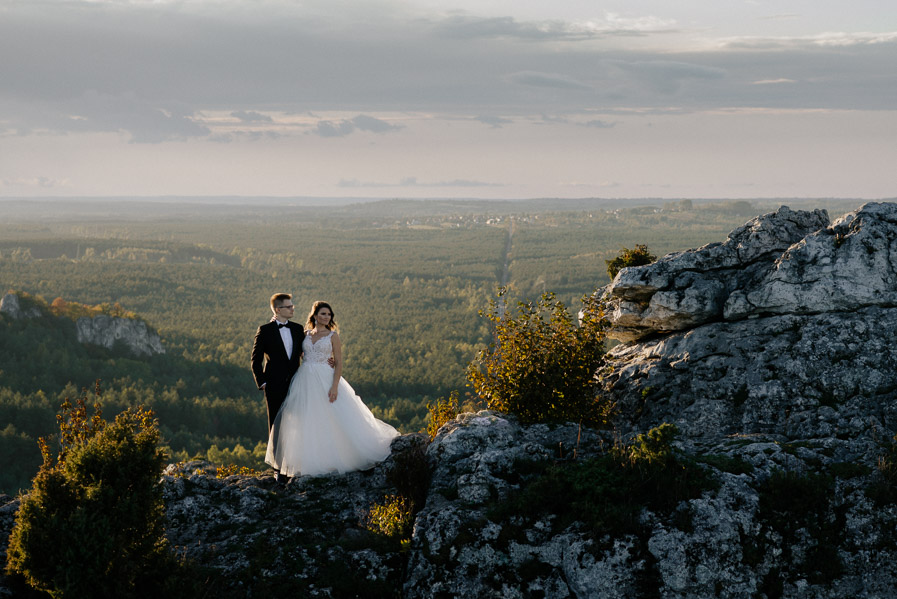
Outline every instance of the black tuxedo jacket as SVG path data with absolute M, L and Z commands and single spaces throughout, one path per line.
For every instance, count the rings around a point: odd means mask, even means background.
M 305 334 L 303 327 L 292 322 L 287 322 L 293 341 L 292 356 L 288 358 L 286 351 L 277 323 L 273 321 L 259 327 L 253 343 L 251 355 L 251 367 L 256 384 L 260 389 L 264 384 L 268 421 L 269 433 L 278 412 L 286 397 L 292 377 L 299 367 L 302 344 Z

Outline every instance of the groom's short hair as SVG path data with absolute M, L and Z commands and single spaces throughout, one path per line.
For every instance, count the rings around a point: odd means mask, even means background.
M 271 296 L 270 303 L 272 310 L 273 310 L 280 306 L 285 300 L 292 300 L 292 294 L 282 293 L 277 293 Z

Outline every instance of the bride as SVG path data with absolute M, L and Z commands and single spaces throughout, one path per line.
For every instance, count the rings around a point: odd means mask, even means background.
M 390 455 L 390 443 L 399 433 L 391 426 L 375 418 L 342 375 L 341 343 L 332 308 L 326 302 L 316 301 L 313 306 L 305 326 L 306 334 L 302 344 L 303 358 L 302 363 L 292 381 L 286 398 L 273 424 L 269 437 L 265 461 L 286 476 L 310 475 L 366 469 Z M 333 366 L 327 363 L 332 356 Z

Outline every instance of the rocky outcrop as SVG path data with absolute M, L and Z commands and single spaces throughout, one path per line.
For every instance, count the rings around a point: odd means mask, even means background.
M 834 311 L 851 311 L 868 306 L 897 307 L 897 204 L 869 203 L 857 212 L 847 214 L 830 225 L 825 211 L 793 211 L 784 206 L 776 212 L 756 218 L 731 233 L 725 242 L 666 256 L 651 265 L 622 269 L 608 289 L 613 327 L 609 335 L 623 341 L 634 341 L 655 335 L 687 330 L 709 322 L 740 320 L 773 314 L 815 314 Z
M 830 226 L 810 234 L 784 252 L 756 284 L 737 290 L 730 295 L 724 307 L 724 319 L 735 320 L 771 314 L 815 314 L 829 312 L 850 312 L 867 307 L 897 307 L 897 204 L 869 203 L 859 211 L 842 216 Z
M 169 467 L 162 478 L 167 516 L 167 535 L 175 551 L 196 569 L 213 596 L 325 597 L 492 598 L 745 598 L 765 597 L 851 599 L 892 597 L 897 584 L 897 495 L 874 467 L 878 456 L 837 437 L 796 440 L 773 434 L 723 436 L 704 441 L 685 438 L 676 445 L 683 459 L 693 458 L 713 483 L 670 509 L 642 509 L 639 518 L 620 533 L 610 534 L 584 524 L 590 499 L 543 487 L 550 509 L 514 506 L 520 513 L 502 508 L 542 474 L 532 465 L 574 469 L 605 453 L 615 441 L 611 431 L 580 430 L 578 426 L 520 425 L 514 418 L 490 411 L 464 414 L 443 426 L 429 446 L 420 434 L 397 438 L 390 459 L 366 472 L 298 478 L 281 487 L 271 475 L 216 478 L 204 461 Z M 424 447 L 432 476 L 426 502 L 415 521 L 410 543 L 406 546 L 365 529 L 364 521 L 372 506 L 396 491 L 390 476 L 407 454 Z M 8 535 L 17 500 L 0 507 L 0 525 Z M 594 479 L 596 489 L 610 481 Z
M 731 233 L 725 242 L 710 244 L 696 250 L 670 254 L 647 266 L 622 269 L 609 287 L 608 292 L 612 313 L 613 328 L 610 332 L 611 337 L 624 341 L 634 341 L 654 334 L 686 330 L 705 323 L 722 320 L 730 297 L 753 285 L 772 269 L 783 252 L 808 235 L 828 226 L 829 219 L 825 210 L 795 211 L 784 206 L 776 212 L 756 218 Z
M 29 318 L 34 318 L 42 316 L 40 309 L 35 306 L 23 307 L 19 297 L 13 293 L 7 293 L 0 301 L 0 314 L 4 314 L 13 319 L 19 320 Z
M 662 422 L 674 422 L 691 438 L 757 433 L 782 435 L 788 438 L 852 438 L 854 451 L 873 452 L 876 436 L 893 434 L 897 421 L 893 400 L 897 391 L 897 262 L 897 205 L 871 203 L 827 226 L 805 234 L 783 250 L 782 243 L 825 217 L 820 212 L 798 213 L 785 209 L 756 219 L 732 233 L 726 243 L 668 256 L 650 266 L 624 269 L 607 290 L 617 308 L 612 320 L 627 337 L 635 330 L 642 341 L 619 346 L 610 351 L 611 374 L 604 378 L 605 392 L 619 404 L 622 428 L 644 429 Z M 742 270 L 729 270 L 735 246 L 752 258 Z M 750 236 L 747 231 L 765 231 L 778 222 L 789 235 Z M 633 298 L 642 298 L 643 312 L 627 308 Z M 661 302 L 677 308 L 661 317 Z M 775 252 L 762 252 L 768 240 L 774 240 Z M 703 272 L 696 278 L 693 265 L 700 264 Z M 662 292 L 676 300 L 655 299 Z M 691 301 L 712 296 L 714 301 Z
M 364 520 L 371 507 L 396 490 L 387 481 L 386 475 L 393 464 L 391 460 L 368 471 L 320 477 L 298 477 L 285 486 L 276 484 L 273 476 L 233 476 L 222 479 L 206 472 L 209 465 L 203 462 L 189 463 L 179 469 L 169 468 L 163 479 L 168 526 L 167 535 L 175 551 L 212 575 L 217 585 L 215 596 L 332 597 L 335 589 L 364 589 L 366 585 L 376 592 L 371 596 L 383 596 L 382 589 L 401 587 L 405 560 L 399 544 L 387 542 L 364 527 Z M 244 596 L 234 592 L 243 588 Z
M 605 451 L 613 441 L 604 433 L 589 431 L 581 434 L 577 427 L 520 426 L 513 419 L 494 413 L 464 414 L 442 428 L 428 450 L 434 471 L 430 497 L 416 521 L 403 597 L 429 597 L 682 598 L 826 597 L 830 598 L 893 597 L 897 576 L 892 564 L 897 555 L 897 504 L 880 502 L 872 491 L 881 480 L 873 466 L 878 455 L 853 446 L 853 440 L 831 437 L 793 442 L 781 435 L 718 436 L 704 443 L 686 439 L 678 447 L 700 461 L 717 486 L 669 511 L 644 509 L 638 523 L 628 532 L 614 536 L 591 529 L 581 521 L 559 528 L 557 521 L 589 511 L 588 497 L 552 497 L 553 511 L 502 515 L 500 505 L 527 484 L 527 464 L 546 460 L 564 466 L 577 447 L 577 464 Z M 546 494 L 565 493 L 565 489 L 545 489 Z M 594 479 L 596 488 L 608 482 Z
M 7 540 L 12 532 L 15 520 L 15 516 L 19 506 L 19 500 L 7 495 L 0 493 L 0 562 L 4 567 L 0 569 L 0 597 L 4 598 L 9 597 L 13 597 L 13 589 L 4 575 L 8 549 L 8 544 Z
M 215 477 L 199 462 L 170 468 L 162 478 L 171 544 L 208 579 L 214 596 L 569 598 L 883 599 L 897 596 L 897 359 L 897 267 L 897 206 L 871 203 L 829 225 L 826 213 L 779 210 L 735 230 L 726 242 L 665 257 L 653 265 L 623 270 L 608 290 L 616 305 L 614 324 L 628 342 L 611 350 L 602 393 L 619 407 L 613 432 L 582 429 L 575 424 L 522 426 L 515 418 L 490 411 L 461 415 L 443 426 L 429 445 L 420 434 L 397 438 L 390 459 L 366 472 L 295 479 L 284 488 L 270 476 Z M 682 497 L 668 503 L 645 501 L 639 490 L 594 465 L 661 422 L 676 424 L 681 434 L 673 444 L 677 467 L 698 474 Z M 405 457 L 424 449 L 431 484 L 407 544 L 369 531 L 363 523 L 372 506 L 394 493 Z M 637 515 L 597 521 L 591 514 L 608 495 Z M 15 500 L 0 509 L 0 526 L 10 525 Z
M 75 324 L 78 343 L 96 345 L 111 349 L 118 347 L 137 357 L 145 357 L 166 353 L 159 334 L 149 328 L 146 322 L 138 319 L 110 316 L 102 314 L 92 317 L 83 316 L 76 319 Z M 9 292 L 0 301 L 0 313 L 17 320 L 32 318 L 55 318 L 46 307 L 42 308 L 31 301 L 22 299 L 17 294 Z
M 715 323 L 639 344 L 616 347 L 610 354 L 612 373 L 604 379 L 605 392 L 616 401 L 621 415 L 618 427 L 640 429 L 664 422 L 676 423 L 691 438 L 760 433 L 780 435 L 791 439 L 836 437 L 854 439 L 854 449 L 865 443 L 865 451 L 874 451 L 877 437 L 891 435 L 897 425 L 897 343 L 897 309 L 869 307 L 848 314 L 780 315 L 733 323 Z
M 137 356 L 148 356 L 165 353 L 165 349 L 158 334 L 150 330 L 144 321 L 133 319 L 101 315 L 93 317 L 81 317 L 76 320 L 77 338 L 80 343 L 87 343 L 102 346 L 108 349 L 112 349 L 118 344 L 123 346 L 131 353 Z
M 490 511 L 521 489 L 523 464 L 547 461 L 571 461 L 576 450 L 577 460 L 595 455 L 611 437 L 591 430 L 582 431 L 575 425 L 552 427 L 541 425 L 521 428 L 515 420 L 494 412 L 483 411 L 477 414 L 464 414 L 444 426 L 427 450 L 434 471 L 428 503 L 417 519 L 403 596 L 418 598 L 447 597 L 630 597 L 640 569 L 631 539 L 616 539 L 607 553 L 597 549 L 598 543 L 575 527 L 553 535 L 552 522 L 558 514 L 547 514 L 529 527 L 492 516 Z

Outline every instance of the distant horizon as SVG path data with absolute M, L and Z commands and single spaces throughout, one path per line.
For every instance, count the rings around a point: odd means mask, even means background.
M 490 198 L 471 196 L 415 197 L 333 196 L 247 195 L 184 195 L 180 194 L 158 195 L 138 195 L 111 194 L 99 195 L 0 196 L 0 202 L 11 201 L 100 201 L 141 201 L 165 203 L 180 202 L 186 200 L 198 203 L 241 203 L 251 200 L 273 201 L 277 203 L 294 202 L 309 205 L 314 202 L 348 205 L 359 203 L 392 202 L 452 202 L 497 203 L 553 202 L 564 203 L 589 202 L 609 204 L 614 203 L 630 203 L 679 202 L 687 200 L 697 203 L 729 202 L 828 201 L 897 202 L 897 197 L 825 196 L 735 196 L 703 197 L 684 196 L 680 197 L 649 196 L 639 197 L 536 197 Z

